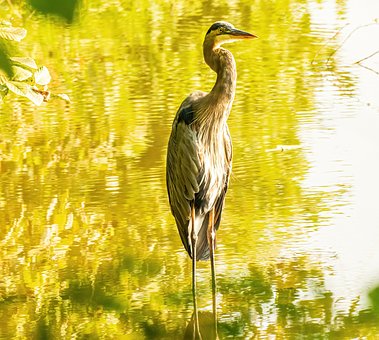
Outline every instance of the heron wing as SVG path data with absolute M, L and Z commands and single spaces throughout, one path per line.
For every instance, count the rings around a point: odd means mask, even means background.
M 193 107 L 193 103 L 199 98 L 205 95 L 205 93 L 198 91 L 186 98 L 180 107 L 173 122 L 171 135 L 169 141 L 167 155 L 166 180 L 170 204 L 172 213 L 175 218 L 179 233 L 183 244 L 188 253 L 191 254 L 188 236 L 188 227 L 191 211 L 191 203 L 195 198 L 195 194 L 199 191 L 198 178 L 201 166 L 196 133 L 191 127 L 191 123 L 194 116 Z
M 206 260 L 209 256 L 209 247 L 207 237 L 207 233 L 209 217 L 209 211 L 212 207 L 209 204 L 209 197 L 205 194 L 206 190 L 209 186 L 209 176 L 205 176 L 203 166 L 202 168 L 203 148 L 199 147 L 197 133 L 190 125 L 195 117 L 195 113 L 193 107 L 194 102 L 207 94 L 199 91 L 192 94 L 183 102 L 178 111 L 174 120 L 167 153 L 166 179 L 170 205 L 172 213 L 175 218 L 178 230 L 183 244 L 189 255 L 192 257 L 188 230 L 191 212 L 191 202 L 194 202 L 196 211 L 195 224 L 195 228 L 198 228 L 197 252 L 197 259 Z M 216 230 L 218 229 L 221 219 L 225 196 L 228 186 L 232 162 L 232 146 L 229 131 L 225 124 L 224 139 L 225 164 L 223 186 L 213 204 L 215 212 L 214 221 Z M 200 200 L 201 204 L 196 201 Z
M 225 137 L 224 139 L 225 143 L 224 147 L 227 161 L 225 165 L 225 178 L 224 187 L 222 191 L 215 204 L 215 218 L 214 216 L 215 229 L 217 230 L 220 224 L 222 211 L 223 211 L 223 207 L 226 193 L 228 188 L 231 170 L 232 170 L 232 144 L 230 135 L 229 130 L 227 125 L 225 125 Z
M 225 124 L 225 132 L 224 142 L 225 140 L 224 148 L 226 156 L 226 162 L 224 171 L 225 175 L 224 181 L 224 185 L 220 193 L 215 202 L 214 207 L 214 224 L 215 230 L 218 230 L 221 221 L 221 217 L 223 209 L 225 198 L 229 183 L 230 175 L 232 167 L 232 144 L 229 132 L 228 126 Z M 198 243 L 197 252 L 199 259 L 204 260 L 209 259 L 209 246 L 207 238 L 207 234 L 209 219 L 209 211 L 205 217 L 202 224 L 198 237 Z M 216 238 L 215 240 L 215 247 L 216 245 Z

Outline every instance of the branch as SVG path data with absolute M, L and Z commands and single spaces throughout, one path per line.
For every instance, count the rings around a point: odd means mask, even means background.
M 326 64 L 328 64 L 333 55 L 340 49 L 341 49 L 348 39 L 357 31 L 363 28 L 375 25 L 377 25 L 379 24 L 376 19 L 375 22 L 363 25 L 357 27 L 351 32 L 347 35 L 347 36 L 342 42 L 329 56 Z
M 361 63 L 361 62 L 366 60 L 370 58 L 379 53 L 379 50 L 366 57 L 360 60 L 355 62 L 354 64 L 358 64 Z
M 347 23 L 342 27 L 330 38 L 319 48 L 314 57 L 311 63 L 311 65 L 313 65 L 316 59 L 322 50 L 328 45 L 330 41 L 334 39 L 340 34 L 343 29 L 349 25 L 351 24 Z
M 379 72 L 367 66 L 362 64 L 359 62 L 355 63 L 362 67 L 379 75 Z

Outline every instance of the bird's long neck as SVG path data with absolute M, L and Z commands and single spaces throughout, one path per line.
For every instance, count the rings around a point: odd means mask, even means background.
M 219 47 L 215 47 L 211 44 L 204 42 L 203 50 L 205 62 L 217 73 L 217 79 L 212 89 L 208 95 L 204 97 L 204 101 L 202 104 L 201 120 L 211 120 L 214 124 L 226 122 L 229 115 L 234 98 L 236 85 L 236 79 L 237 75 L 235 61 L 231 52 L 225 49 Z
M 208 65 L 217 73 L 217 77 L 216 82 L 210 94 L 218 105 L 228 105 L 233 102 L 235 93 L 237 72 L 234 58 L 231 52 L 223 48 L 217 48 L 211 50 L 208 55 L 205 59 Z

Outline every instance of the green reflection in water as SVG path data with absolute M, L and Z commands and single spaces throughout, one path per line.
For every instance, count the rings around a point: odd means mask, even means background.
M 300 147 L 283 152 L 277 151 L 277 145 L 299 146 L 300 119 L 312 119 L 316 90 L 320 83 L 320 65 L 311 63 L 315 55 L 330 51 L 319 51 L 325 40 L 311 30 L 310 15 L 306 1 L 275 1 L 203 2 L 128 1 L 121 4 L 97 0 L 84 3 L 79 22 L 66 28 L 31 14 L 14 4 L 14 24 L 25 26 L 29 33 L 23 47 L 51 70 L 55 89 L 70 95 L 73 104 L 53 103 L 37 109 L 17 97 L 1 106 L 0 123 L 0 263 L 0 338 L 103 338 L 130 339 L 183 337 L 193 312 L 190 280 L 191 264 L 182 248 L 167 202 L 164 173 L 166 146 L 172 120 L 180 101 L 194 89 L 211 89 L 215 77 L 203 62 L 201 46 L 204 33 L 212 22 L 223 18 L 261 37 L 254 44 L 229 46 L 235 56 L 239 73 L 237 94 L 229 124 L 234 144 L 234 168 L 223 221 L 218 237 L 217 266 L 219 275 L 220 313 L 220 336 L 265 338 L 271 335 L 280 338 L 369 336 L 375 334 L 377 317 L 371 310 L 357 310 L 354 300 L 348 312 L 334 310 L 334 293 L 326 290 L 322 265 L 305 255 L 280 257 L 288 243 L 323 225 L 323 215 L 333 207 L 328 202 L 347 188 L 326 192 L 305 190 L 301 185 L 309 166 Z M 211 301 L 208 265 L 200 263 L 199 306 L 209 306 Z M 354 91 L 354 81 L 347 76 L 339 88 Z M 0 14 L 5 18 L 12 16 L 6 3 L 1 3 Z

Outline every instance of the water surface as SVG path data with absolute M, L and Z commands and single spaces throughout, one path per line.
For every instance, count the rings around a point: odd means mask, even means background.
M 377 5 L 372 0 L 362 7 L 358 1 L 292 1 L 167 2 L 163 1 L 117 2 L 97 0 L 84 5 L 78 21 L 70 27 L 14 7 L 12 13 L 5 3 L 0 4 L 0 15 L 29 30 L 21 51 L 49 67 L 54 80 L 51 86 L 55 91 L 68 93 L 73 103 L 51 102 L 39 108 L 12 96 L 0 108 L 0 271 L 0 338 L 105 339 L 183 338 L 192 314 L 191 262 L 183 248 L 169 209 L 165 185 L 165 152 L 173 118 L 182 100 L 193 90 L 210 90 L 216 77 L 202 60 L 202 42 L 205 32 L 214 21 L 222 19 L 257 35 L 260 39 L 228 46 L 235 56 L 238 72 L 237 93 L 229 123 L 234 147 L 233 171 L 218 239 L 217 255 L 219 332 L 221 338 L 374 338 L 379 333 L 377 316 L 370 308 L 368 293 L 379 284 L 378 180 L 379 106 L 377 95 L 379 75 L 354 63 L 375 51 L 376 25 L 360 29 L 343 42 L 358 26 L 374 22 Z M 202 261 L 199 265 L 198 302 L 205 318 L 211 309 L 210 264 Z M 369 66 L 375 67 L 378 59 L 371 59 Z

